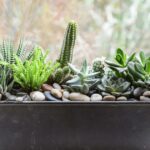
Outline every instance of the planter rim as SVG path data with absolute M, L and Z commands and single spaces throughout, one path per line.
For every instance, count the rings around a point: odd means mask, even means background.
M 21 105 L 19 104 L 30 105 L 32 104 L 37 105 L 35 104 L 40 105 L 40 104 L 45 105 L 54 105 L 52 104 L 58 105 L 56 104 L 60 105 L 58 104 L 65 105 L 73 105 L 77 104 L 86 105 L 98 105 L 96 104 L 101 105 L 105 104 L 108 105 L 110 104 L 115 105 L 136 105 L 134 104 L 139 105 L 144 105 L 142 104 L 146 105 L 144 104 L 150 105 L 150 101 L 95 101 L 91 102 L 90 100 L 90 102 L 76 101 L 71 101 L 67 102 L 61 101 L 26 101 L 22 102 L 16 101 L 0 101 L 0 105 L 4 105 L 3 104 L 5 105 L 10 104 L 14 105 L 12 104 Z

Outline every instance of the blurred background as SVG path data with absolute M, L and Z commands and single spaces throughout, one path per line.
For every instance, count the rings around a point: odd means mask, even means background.
M 49 58 L 54 59 L 58 57 L 61 47 L 63 39 L 64 32 L 67 25 L 68 21 L 73 20 L 77 20 L 79 28 L 77 42 L 74 53 L 74 62 L 78 62 L 79 65 L 85 57 L 90 63 L 95 57 L 100 57 L 103 55 L 106 57 L 110 57 L 114 55 L 115 49 L 119 47 L 125 50 L 129 53 L 142 50 L 149 52 L 150 48 L 150 35 L 149 31 L 150 25 L 150 0 L 28 0 L 0 0 L 0 39 L 6 39 L 11 38 L 16 42 L 23 37 L 26 41 L 30 41 L 37 44 L 42 46 L 45 49 L 50 49 L 51 52 Z

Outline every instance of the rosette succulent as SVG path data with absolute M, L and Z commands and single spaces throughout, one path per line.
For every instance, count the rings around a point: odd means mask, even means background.
M 122 78 L 119 78 L 113 75 L 111 76 L 104 76 L 101 81 L 101 85 L 100 83 L 97 87 L 100 92 L 110 93 L 109 94 L 119 97 L 117 96 L 130 96 L 132 94 L 133 88 L 132 86 L 131 88 L 131 83 Z
M 67 81 L 65 85 L 62 86 L 70 91 L 78 92 L 86 94 L 88 94 L 90 90 L 93 90 L 100 81 L 100 79 L 96 77 L 99 73 L 100 72 L 95 72 L 93 73 L 91 68 L 88 65 L 86 60 L 85 59 L 82 65 L 81 70 L 77 69 L 76 67 L 71 64 L 69 64 L 70 69 L 73 71 L 74 75 L 72 79 Z

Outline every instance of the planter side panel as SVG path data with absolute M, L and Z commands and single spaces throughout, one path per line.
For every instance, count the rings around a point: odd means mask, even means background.
M 57 150 L 150 150 L 150 104 L 146 105 L 146 104 L 139 105 L 133 104 L 7 104 L 0 104 L 0 150 Z

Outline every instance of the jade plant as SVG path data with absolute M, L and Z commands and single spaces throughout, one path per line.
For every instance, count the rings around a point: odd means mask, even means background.
M 67 81 L 66 84 L 67 85 L 62 86 L 70 91 L 78 92 L 86 94 L 88 94 L 90 90 L 91 90 L 99 83 L 100 79 L 95 77 L 99 74 L 99 72 L 95 72 L 93 73 L 91 68 L 88 65 L 86 60 L 84 60 L 82 65 L 81 70 L 77 69 L 74 65 L 70 64 L 69 63 L 70 68 L 73 72 L 74 74 L 73 79 Z
M 145 52 L 140 52 L 138 56 L 136 57 L 136 61 L 130 62 L 128 65 L 128 70 L 129 76 L 131 80 L 135 86 L 146 87 L 144 88 L 150 89 L 150 57 L 146 57 L 144 53 Z
M 135 60 L 135 54 L 137 53 L 134 53 L 129 56 L 121 49 L 119 47 L 116 51 L 115 58 L 115 62 L 113 62 L 106 60 L 105 62 L 109 67 L 110 68 L 114 71 L 115 71 L 116 75 L 119 77 L 127 77 L 127 73 L 126 70 L 127 72 L 127 67 L 129 63 Z
M 11 68 L 13 72 L 14 82 L 18 83 L 25 91 L 28 91 L 39 90 L 42 84 L 47 81 L 48 78 L 51 73 L 57 68 L 58 64 L 56 62 L 55 64 L 50 61 L 48 62 L 46 62 L 47 52 L 44 56 L 42 53 L 42 51 L 40 47 L 36 47 L 33 54 L 29 60 L 27 60 L 24 62 L 18 57 L 16 55 L 15 59 L 15 63 L 11 64 L 4 62 L 2 63 L 5 65 Z

